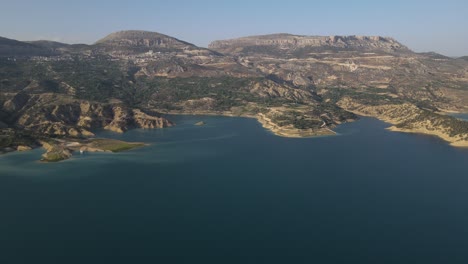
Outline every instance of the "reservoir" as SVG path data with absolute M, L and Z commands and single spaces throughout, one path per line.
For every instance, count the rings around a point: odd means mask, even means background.
M 122 134 L 101 131 L 98 136 L 150 143 L 147 147 L 119 153 L 75 153 L 72 159 L 54 164 L 38 163 L 43 149 L 0 155 L 0 263 L 426 263 L 468 263 L 468 149 L 452 147 L 435 137 L 386 131 L 389 125 L 372 118 L 362 118 L 358 121 L 341 125 L 336 130 L 337 136 L 298 139 L 278 137 L 266 130 L 254 119 L 210 116 L 170 116 L 177 125 L 168 129 L 132 130 Z M 206 124 L 200 126 L 193 125 L 201 120 Z

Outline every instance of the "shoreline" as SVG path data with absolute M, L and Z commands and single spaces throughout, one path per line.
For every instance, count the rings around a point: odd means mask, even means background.
M 58 162 L 70 159 L 73 155 L 73 153 L 79 152 L 83 153 L 88 152 L 92 153 L 97 152 L 116 153 L 134 149 L 150 145 L 150 144 L 142 142 L 128 142 L 120 140 L 104 138 L 90 138 L 84 139 L 69 138 L 65 139 L 57 139 L 46 141 L 40 141 L 40 145 L 36 145 L 24 150 L 22 150 L 11 148 L 7 151 L 0 152 L 2 154 L 21 152 L 25 152 L 41 148 L 45 151 L 41 155 L 41 157 L 38 161 L 42 163 L 51 163 Z
M 359 111 L 349 111 L 356 114 L 356 115 L 375 118 L 379 120 L 389 124 L 391 126 L 386 128 L 386 130 L 393 132 L 409 133 L 414 134 L 433 136 L 443 140 L 451 146 L 459 148 L 464 148 L 468 147 L 468 140 L 458 140 L 448 136 L 443 133 L 438 131 L 421 128 L 416 128 L 408 129 L 395 127 L 399 123 L 394 121 L 390 118 L 380 117 L 380 118 L 372 115 L 363 113 Z M 447 115 L 449 113 L 445 112 Z
M 392 127 L 385 128 L 388 130 L 394 132 L 398 132 L 414 134 L 433 136 L 438 138 L 444 141 L 450 145 L 451 146 L 461 148 L 467 148 L 468 146 L 468 141 L 464 140 L 457 140 L 455 141 L 451 138 L 442 133 L 437 133 L 437 131 L 428 131 L 430 130 L 420 128 L 416 129 L 409 129 L 399 128 L 394 125 L 390 126 Z
M 452 124 L 443 124 L 443 118 L 452 118 L 457 120 L 460 122 L 468 122 L 468 121 L 449 116 L 449 111 L 445 115 L 438 113 L 434 113 L 436 116 L 427 117 L 427 113 L 423 110 L 409 103 L 397 104 L 367 105 L 347 97 L 340 100 L 337 104 L 344 109 L 355 114 L 362 116 L 366 116 L 376 118 L 391 125 L 386 130 L 397 132 L 420 134 L 435 136 L 447 142 L 454 147 L 468 147 L 468 132 L 463 131 L 456 133 L 453 132 Z M 403 126 L 401 128 L 396 126 Z
M 195 111 L 190 113 L 184 112 L 172 111 L 168 111 L 163 114 L 172 115 L 192 115 L 196 116 L 199 115 L 216 116 L 239 117 L 252 118 L 257 120 L 261 124 L 263 128 L 271 132 L 277 136 L 289 138 L 306 138 L 337 135 L 336 132 L 328 128 L 322 128 L 318 130 L 308 129 L 299 129 L 292 127 L 281 127 L 271 121 L 272 120 L 261 113 L 255 115 L 249 114 L 245 114 L 237 115 L 231 112 L 226 111 L 222 112 L 212 113 L 214 112 Z
M 80 150 L 88 152 L 105 152 L 114 153 L 129 150 L 140 147 L 146 146 L 149 144 L 142 142 L 127 142 L 106 138 L 86 138 L 84 139 L 64 139 L 56 141 L 55 144 L 51 144 L 45 141 L 41 141 L 41 145 L 32 147 L 30 149 L 42 148 L 45 150 L 40 161 L 44 163 L 57 162 L 71 158 L 73 152 L 79 152 Z M 191 112 L 169 111 L 160 111 L 153 109 L 163 115 L 172 115 L 213 116 L 234 117 L 251 118 L 257 120 L 265 130 L 269 131 L 276 136 L 288 138 L 308 138 L 338 135 L 336 132 L 328 128 L 320 128 L 319 130 L 307 129 L 299 129 L 292 127 L 281 127 L 271 121 L 272 120 L 261 113 L 255 115 L 249 114 L 235 114 L 229 111 L 218 112 L 198 111 Z M 94 142 L 99 140 L 116 141 L 127 144 L 127 146 L 132 146 L 132 147 L 122 150 L 117 151 L 90 146 Z M 24 152 L 28 150 L 20 150 L 13 148 L 4 148 L 0 153 L 0 155 L 15 152 Z M 48 154 L 53 154 L 53 158 L 48 158 Z
M 324 136 L 328 136 L 337 135 L 336 132 L 328 128 L 322 128 L 318 130 L 308 129 L 299 129 L 292 127 L 281 127 L 271 121 L 272 120 L 264 115 L 265 114 L 260 113 L 256 117 L 257 121 L 261 124 L 263 128 L 270 131 L 277 136 L 293 138 L 307 138 Z
M 162 115 L 169 115 L 216 116 L 233 117 L 252 118 L 257 120 L 261 124 L 264 129 L 269 131 L 276 136 L 288 138 L 308 138 L 328 136 L 333 136 L 339 134 L 327 127 L 316 130 L 312 129 L 298 129 L 291 126 L 283 127 L 277 125 L 272 120 L 261 113 L 255 115 L 247 113 L 245 114 L 235 114 L 229 111 L 218 112 L 202 111 L 185 112 L 179 111 L 157 111 Z M 451 137 L 437 130 L 429 130 L 425 128 L 399 128 L 395 126 L 399 123 L 390 118 L 378 117 L 358 111 L 350 111 L 359 116 L 375 118 L 390 125 L 386 130 L 393 132 L 407 133 L 434 136 L 439 138 L 446 142 L 451 146 L 459 148 L 468 148 L 468 141 Z M 109 152 L 113 153 L 132 149 L 148 145 L 147 143 L 141 142 L 130 142 L 118 141 L 127 144 L 127 146 L 132 145 L 132 147 L 126 149 L 115 151 L 92 147 L 83 142 L 79 143 L 80 139 L 70 139 L 64 143 L 78 143 L 79 147 L 73 146 L 68 146 L 62 142 L 62 147 L 59 142 L 55 145 L 72 152 L 80 151 L 80 147 L 85 151 L 92 152 Z M 9 147 L 0 150 L 0 155 L 15 152 L 25 152 L 29 150 L 20 150 Z M 104 138 L 88 138 L 84 141 L 106 140 L 111 141 L 116 141 L 116 140 Z M 50 147 L 43 146 L 38 146 L 30 147 L 31 150 L 42 147 L 47 151 L 43 154 L 47 154 Z M 462 112 L 445 111 L 439 114 L 466 114 Z M 70 158 L 71 155 L 63 159 L 57 160 L 58 161 Z

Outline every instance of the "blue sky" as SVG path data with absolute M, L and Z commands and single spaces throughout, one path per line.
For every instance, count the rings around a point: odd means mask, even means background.
M 22 40 L 48 39 L 70 43 L 92 43 L 112 32 L 127 29 L 140 29 L 160 32 L 204 47 L 213 40 L 231 38 L 252 35 L 284 32 L 305 35 L 375 35 L 392 36 L 415 51 L 434 51 L 451 56 L 468 55 L 468 0 L 424 1 L 399 0 L 387 1 L 350 1 L 330 0 L 326 1 L 300 0 L 276 1 L 235 0 L 227 1 L 201 0 L 197 1 L 179 0 L 112 1 L 18 0 L 0 0 L 0 36 Z

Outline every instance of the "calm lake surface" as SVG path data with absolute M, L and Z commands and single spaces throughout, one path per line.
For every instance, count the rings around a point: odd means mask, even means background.
M 256 120 L 247 118 L 174 116 L 177 127 L 152 130 L 133 130 L 121 135 L 103 131 L 99 136 L 152 143 L 147 147 L 118 154 L 86 153 L 57 164 L 42 164 L 37 161 L 44 150 L 38 149 L 24 153 L 13 153 L 0 156 L 0 263 L 397 263 L 468 263 L 468 149 L 454 148 L 434 137 L 385 131 L 386 124 L 370 117 L 338 127 L 339 136 L 301 139 L 282 138 L 265 131 Z M 206 126 L 193 126 L 200 120 L 206 121 Z

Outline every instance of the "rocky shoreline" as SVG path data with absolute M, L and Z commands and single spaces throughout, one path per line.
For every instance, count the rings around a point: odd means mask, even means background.
M 400 132 L 422 134 L 435 136 L 447 142 L 452 146 L 457 147 L 468 147 L 468 133 L 465 132 L 468 126 L 468 122 L 447 115 L 436 113 L 421 109 L 409 103 L 399 104 L 364 105 L 358 101 L 348 98 L 344 98 L 338 102 L 341 107 L 358 115 L 365 116 L 374 117 L 385 122 L 392 124 L 392 126 L 386 129 L 396 132 Z

